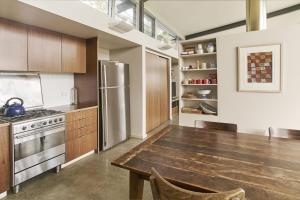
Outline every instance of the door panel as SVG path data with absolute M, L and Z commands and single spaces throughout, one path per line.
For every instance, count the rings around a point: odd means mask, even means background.
M 147 53 L 146 56 L 146 109 L 147 107 L 146 116 L 146 128 L 147 132 L 148 132 L 159 126 L 165 122 L 169 119 L 169 91 L 168 86 L 169 88 L 168 65 L 168 60 L 166 59 L 150 53 Z
M 166 58 L 160 57 L 159 56 L 160 68 L 161 81 L 160 90 L 160 109 L 160 123 L 164 123 L 164 122 L 168 121 L 169 117 L 169 89 L 168 84 L 169 80 L 168 71 L 168 61 Z
M 104 122 L 102 122 L 103 126 L 104 142 L 104 150 L 109 148 L 125 140 L 129 137 L 130 131 L 130 106 L 129 87 L 122 87 L 118 88 L 102 89 L 102 103 L 104 106 L 102 112 Z

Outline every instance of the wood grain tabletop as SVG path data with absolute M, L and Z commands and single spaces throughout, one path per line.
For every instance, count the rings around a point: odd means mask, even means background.
M 273 138 L 270 142 L 268 137 L 256 135 L 229 132 L 177 126 L 171 125 L 154 135 L 113 162 L 112 164 L 119 167 L 124 168 L 145 177 L 145 179 L 149 178 L 151 167 L 154 167 L 162 176 L 178 186 L 199 191 L 221 192 L 238 188 L 243 188 L 246 192 L 246 198 L 250 200 L 290 200 L 300 199 L 300 140 L 296 140 L 279 138 Z

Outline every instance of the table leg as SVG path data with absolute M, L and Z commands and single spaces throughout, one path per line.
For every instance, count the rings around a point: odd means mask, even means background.
M 140 176 L 139 174 L 135 173 L 130 171 L 130 175 L 129 192 L 129 199 L 132 200 L 142 200 L 143 196 L 144 181 Z

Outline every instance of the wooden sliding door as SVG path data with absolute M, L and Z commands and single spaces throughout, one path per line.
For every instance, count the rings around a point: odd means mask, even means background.
M 146 89 L 147 97 L 146 101 L 147 109 L 146 113 L 147 132 L 148 132 L 159 126 L 165 122 L 169 120 L 169 86 L 168 63 L 168 59 L 159 56 L 151 53 L 146 52 Z

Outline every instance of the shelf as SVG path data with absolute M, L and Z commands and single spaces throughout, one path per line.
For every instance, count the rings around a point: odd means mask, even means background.
M 207 101 L 216 102 L 219 100 L 215 99 L 207 99 L 193 98 L 181 98 L 182 100 L 191 101 Z
M 188 114 L 192 114 L 206 116 L 212 116 L 217 117 L 217 114 L 208 114 L 202 113 L 188 112 L 182 112 L 181 110 L 181 113 Z
M 197 54 L 183 55 L 180 56 L 183 58 L 195 57 L 208 56 L 215 55 L 218 53 L 214 52 L 213 53 L 209 53 Z
M 175 98 L 177 99 L 172 99 L 172 103 L 173 102 L 179 101 L 179 98 Z
M 217 68 L 208 68 L 206 69 L 195 69 L 181 70 L 183 72 L 199 71 L 206 71 L 217 70 Z
M 216 38 L 208 38 L 206 39 L 202 39 L 198 40 L 200 39 L 196 40 L 194 39 L 183 41 L 182 40 L 181 45 L 186 46 L 199 44 L 197 43 L 203 43 L 212 42 L 216 43 Z
M 219 84 L 180 84 L 183 86 L 216 86 Z

